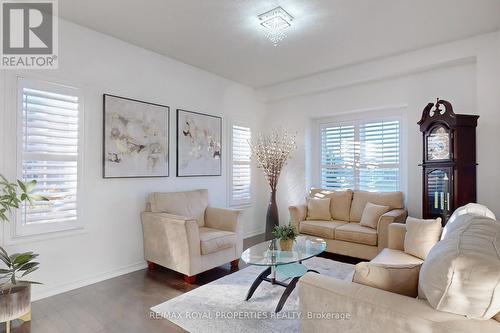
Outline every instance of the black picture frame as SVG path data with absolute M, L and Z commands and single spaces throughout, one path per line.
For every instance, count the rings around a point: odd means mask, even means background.
M 137 178 L 166 178 L 170 176 L 170 107 L 166 105 L 148 102 L 136 99 L 110 94 L 103 94 L 103 112 L 102 145 L 102 179 L 114 179 Z M 117 176 L 111 176 L 106 174 L 106 160 L 107 156 L 106 145 L 106 119 L 107 111 L 106 107 L 107 103 L 107 98 L 114 98 L 132 102 L 137 103 L 141 103 L 158 107 L 165 108 L 166 126 L 165 142 L 166 152 L 166 157 L 165 174 L 159 175 L 153 175 Z
M 219 116 L 181 109 L 177 109 L 176 112 L 176 175 L 178 177 L 215 177 L 222 176 L 222 172 L 223 146 L 223 118 Z M 180 146 L 179 148 L 180 140 L 180 113 L 182 112 L 189 113 L 196 116 L 212 118 L 218 119 L 219 123 L 220 148 L 219 157 L 219 172 L 216 174 L 209 174 L 211 173 L 203 174 L 182 174 L 180 168 L 180 154 L 184 153 L 180 151 Z

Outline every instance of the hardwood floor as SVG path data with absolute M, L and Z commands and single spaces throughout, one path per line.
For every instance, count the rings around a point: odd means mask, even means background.
M 197 283 L 191 286 L 183 281 L 183 275 L 161 267 L 153 271 L 145 269 L 111 279 L 34 302 L 32 306 L 32 321 L 24 323 L 17 321 L 12 322 L 12 333 L 127 333 L 146 332 L 150 333 L 161 332 L 186 332 L 181 328 L 167 320 L 157 319 L 151 319 L 149 308 L 205 284 L 231 273 L 231 268 L 229 263 L 198 275 Z M 244 249 L 264 240 L 264 235 L 258 235 L 244 240 Z M 324 257 L 346 262 L 355 263 L 360 261 L 352 258 L 337 256 L 325 253 Z M 5 332 L 5 324 L 0 324 L 0 333 Z M 246 267 L 244 263 L 240 260 L 239 269 Z

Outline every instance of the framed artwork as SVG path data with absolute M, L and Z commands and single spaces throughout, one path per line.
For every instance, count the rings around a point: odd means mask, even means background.
M 165 106 L 112 95 L 103 94 L 103 178 L 130 178 L 153 177 L 169 177 L 169 107 Z
M 221 117 L 183 110 L 177 108 L 177 177 L 207 176 L 221 176 L 222 164 L 222 119 Z

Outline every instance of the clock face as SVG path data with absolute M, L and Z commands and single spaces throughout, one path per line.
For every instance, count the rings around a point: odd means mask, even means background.
M 450 135 L 448 131 L 444 127 L 440 126 L 432 130 L 427 140 L 427 154 L 428 160 L 445 160 L 450 159 Z

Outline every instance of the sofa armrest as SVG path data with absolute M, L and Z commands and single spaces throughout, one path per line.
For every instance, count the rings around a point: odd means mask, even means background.
M 378 236 L 378 242 L 377 242 L 379 250 L 380 251 L 383 249 L 388 247 L 388 225 L 392 223 L 405 223 L 407 215 L 407 211 L 404 209 L 395 209 L 386 213 L 381 216 L 378 222 L 377 230 Z
M 301 205 L 289 206 L 290 220 L 290 224 L 295 227 L 297 232 L 299 231 L 299 226 L 300 222 L 305 220 L 307 216 L 307 206 L 303 204 L 304 205 Z
M 205 221 L 207 227 L 211 228 L 239 233 L 242 228 L 240 221 L 240 217 L 242 213 L 242 210 L 228 209 L 211 207 L 207 207 L 205 214 Z
M 437 333 L 452 332 L 493 332 L 500 328 L 500 323 L 494 320 L 471 320 L 463 316 L 439 311 L 432 308 L 428 302 L 351 282 L 313 273 L 306 273 L 299 281 L 299 311 L 301 315 L 301 332 L 331 332 L 333 326 L 336 332 L 365 332 L 384 333 L 389 332 L 402 333 L 433 332 Z
M 406 232 L 406 224 L 400 223 L 391 223 L 388 227 L 388 248 L 398 250 L 404 251 L 404 243 Z
M 193 270 L 198 265 L 197 261 L 201 255 L 199 232 L 199 227 L 197 221 L 191 218 L 165 213 L 141 212 L 141 218 L 143 227 L 144 247 L 144 251 L 145 259 L 176 270 L 185 274 L 190 275 Z

